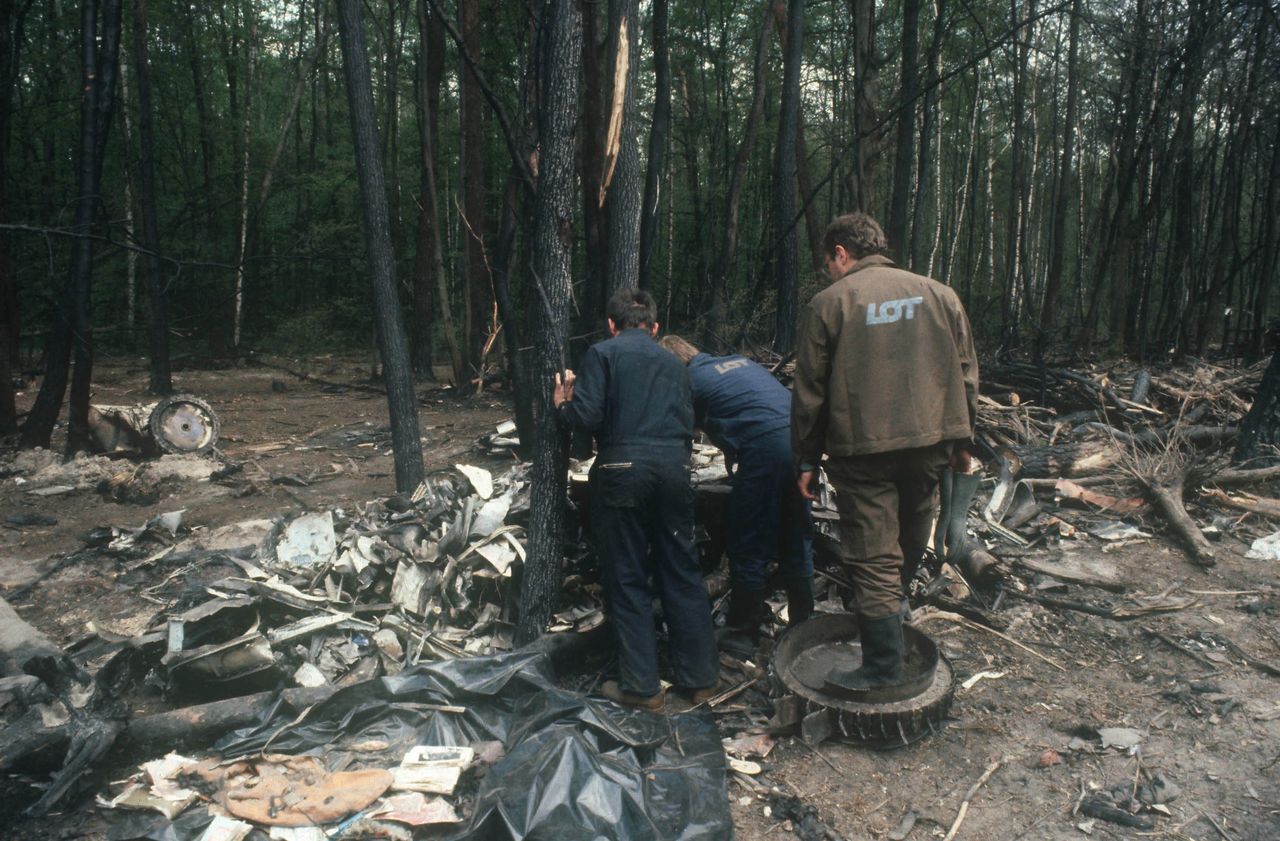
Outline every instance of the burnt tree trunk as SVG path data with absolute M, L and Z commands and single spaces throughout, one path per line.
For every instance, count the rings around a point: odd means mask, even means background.
M 901 79 L 898 103 L 897 131 L 893 173 L 893 191 L 886 235 L 891 248 L 897 254 L 902 265 L 908 267 L 910 255 L 910 199 L 913 187 L 914 144 L 917 103 L 919 96 L 919 23 L 921 0 L 904 0 L 903 13 Z
M 372 283 L 373 299 L 389 405 L 397 491 L 411 493 L 422 480 L 424 474 L 421 441 L 406 338 L 398 302 L 384 177 L 377 133 L 368 64 L 361 21 L 359 0 L 338 0 L 339 25 L 358 176 L 361 194 L 368 269 Z
M 639 153 L 639 130 L 635 89 L 638 74 L 639 40 L 638 0 L 610 0 L 611 79 L 612 83 L 608 135 L 604 158 L 605 168 L 601 197 L 605 210 L 607 230 L 607 256 L 606 297 L 619 289 L 638 287 L 639 278 L 639 247 L 641 204 L 641 177 Z
M 671 106 L 671 77 L 668 44 L 668 0 L 653 0 L 653 43 L 655 74 L 655 98 L 652 123 L 648 144 L 648 165 L 641 214 L 639 266 L 639 287 L 648 289 L 651 284 L 652 256 L 659 220 L 660 185 L 666 170 L 666 155 L 670 128 Z
M 493 266 L 494 296 L 501 321 L 508 377 L 512 386 L 516 425 L 520 443 L 520 457 L 528 458 L 532 453 L 537 436 L 534 412 L 534 386 L 530 376 L 530 368 L 535 364 L 524 345 L 525 332 L 522 328 L 520 314 L 511 292 L 511 277 L 519 234 L 523 228 L 527 240 L 531 239 L 531 204 L 536 197 L 518 161 L 512 160 L 499 226 L 498 239 Z M 519 140 L 519 150 L 525 161 L 531 160 L 537 145 L 537 24 L 531 19 L 525 72 L 521 86 L 523 101 L 521 134 Z
M 777 146 L 775 152 L 774 207 L 774 229 L 777 246 L 774 265 L 777 300 L 774 350 L 784 355 L 790 353 L 794 347 L 798 309 L 798 278 L 799 266 L 796 203 L 796 154 L 799 119 L 800 73 L 803 39 L 803 0 L 789 0 L 786 31 L 788 35 L 784 60 L 784 77 Z
M 76 363 L 67 446 L 69 452 L 87 440 L 89 386 L 92 364 L 89 300 L 93 255 L 91 232 L 98 208 L 102 166 L 101 157 L 112 110 L 121 22 L 120 0 L 105 0 L 103 7 L 103 27 L 101 47 L 97 41 L 98 3 L 94 0 L 83 0 L 81 8 L 81 59 L 83 86 L 77 189 L 79 196 L 75 218 L 72 262 L 60 304 L 55 313 L 47 344 L 45 377 L 30 414 L 20 433 L 22 447 L 48 447 L 67 390 L 73 349 Z
M 1238 463 L 1249 462 L 1251 466 L 1266 466 L 1280 463 L 1280 389 L 1280 352 L 1275 352 L 1264 374 L 1253 404 L 1241 425 L 1234 461 Z
M 477 376 L 477 390 L 483 385 L 482 356 L 486 345 L 493 301 L 485 248 L 486 224 L 484 199 L 485 193 L 485 162 L 483 92 L 469 61 L 461 61 L 464 67 L 460 73 L 461 151 L 464 219 L 461 232 L 464 256 L 466 309 L 464 343 L 469 373 Z M 478 0 L 460 0 L 458 12 L 462 39 L 472 61 L 480 61 L 480 12 Z
M 578 0 L 582 34 L 581 83 L 582 87 L 582 126 L 577 139 L 578 164 L 580 173 L 584 248 L 583 256 L 585 276 L 581 285 L 575 333 L 589 335 L 602 328 L 607 281 L 605 217 L 600 199 L 606 138 L 605 128 L 604 91 L 601 76 L 604 59 L 601 18 L 605 5 L 597 0 Z
M 582 40 L 575 0 L 545 0 L 541 17 L 542 25 L 538 46 L 542 73 L 539 120 L 540 159 L 532 249 L 534 293 L 541 297 L 536 335 L 536 359 L 532 379 L 536 385 L 537 429 L 531 473 L 531 501 L 529 521 L 529 546 L 521 586 L 520 614 L 516 630 L 516 644 L 523 644 L 543 634 L 554 611 L 560 579 L 568 444 L 568 436 L 560 429 L 551 403 L 553 376 L 564 367 L 564 348 L 571 288 L 570 261 L 573 246 L 574 146 Z
M 417 11 L 420 41 L 415 79 L 420 153 L 420 179 L 412 303 L 411 352 L 414 375 L 421 380 L 434 380 L 433 335 L 434 315 L 433 272 L 436 266 L 437 230 L 436 202 L 434 190 L 435 150 L 437 146 L 439 93 L 443 75 L 444 30 L 426 0 L 418 0 Z
M 1054 195 L 1050 241 L 1050 253 L 1036 339 L 1037 343 L 1037 358 L 1043 358 L 1044 346 L 1057 316 L 1058 301 L 1063 282 L 1063 269 L 1066 251 L 1066 219 L 1071 210 L 1074 198 L 1072 194 L 1073 182 L 1072 167 L 1075 139 L 1075 125 L 1078 94 L 1078 38 L 1081 19 L 1081 0 L 1073 0 L 1068 37 L 1067 91 L 1066 112 L 1064 116 L 1062 155 Z
M 165 288 L 162 265 L 159 255 L 160 249 L 154 166 L 154 137 L 152 116 L 150 64 L 148 54 L 146 18 L 146 0 L 135 0 L 133 25 L 134 51 L 138 91 L 140 153 L 139 158 L 140 196 L 143 224 L 143 244 L 147 251 L 148 327 L 150 359 L 150 393 L 161 396 L 172 394 Z
M 710 348 L 721 348 L 726 344 L 720 337 L 720 330 L 727 313 L 727 287 L 736 254 L 740 204 L 750 158 L 758 136 L 763 112 L 769 46 L 776 19 L 766 4 L 761 32 L 757 42 L 754 65 L 752 102 L 730 174 L 725 206 L 724 226 L 711 275 L 711 287 L 709 291 L 709 306 L 702 338 L 703 345 Z
M 945 36 L 946 0 L 935 0 L 935 15 L 933 32 L 927 53 L 925 82 L 923 86 L 919 142 L 916 170 L 916 199 L 911 216 L 909 247 L 902 249 L 911 271 L 930 274 L 929 263 L 924 254 L 924 242 L 925 216 L 935 157 L 942 154 L 941 148 L 936 153 L 931 149 L 936 123 L 942 121 L 939 109 L 941 78 L 941 47 Z M 941 216 L 942 210 L 940 205 L 936 211 Z
M 1014 451 L 1022 465 L 1019 477 L 1024 478 L 1079 478 L 1108 472 L 1121 462 L 1122 453 L 1110 440 L 1100 439 L 1054 445 L 1015 447 Z
M 877 120 L 876 102 L 879 61 L 876 55 L 875 24 L 875 0 L 849 0 L 850 14 L 854 29 L 854 70 L 855 74 L 854 105 L 854 158 L 856 162 L 855 209 L 870 213 L 874 207 L 876 196 L 874 177 L 875 141 L 872 135 L 877 131 Z
M 12 373 L 18 362 L 18 342 L 20 326 L 17 287 L 7 231 L 0 229 L 0 436 L 18 431 Z M 32 0 L 23 0 L 15 5 L 14 0 L 0 0 L 0 225 L 9 223 L 7 196 L 10 112 L 14 87 L 16 83 L 19 52 L 22 40 L 23 20 Z

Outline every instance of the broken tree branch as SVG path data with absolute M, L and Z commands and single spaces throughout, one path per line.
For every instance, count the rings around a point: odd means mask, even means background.
M 1233 497 L 1218 488 L 1211 488 L 1200 491 L 1201 495 L 1205 498 L 1237 510 L 1241 510 L 1273 518 L 1280 518 L 1280 500 L 1250 496 L 1243 498 Z
M 1217 564 L 1214 551 L 1202 532 L 1187 512 L 1182 502 L 1182 496 L 1184 487 L 1182 477 L 1178 477 L 1164 484 L 1152 476 L 1139 476 L 1153 503 L 1163 516 L 1171 528 L 1181 539 L 1188 551 L 1190 560 L 1195 564 L 1202 567 L 1211 567 Z
M 991 634 L 1007 642 L 1052 666 L 1060 671 L 1067 672 L 1066 668 L 1056 661 L 1036 651 L 1004 634 L 975 622 L 957 614 L 944 611 L 935 611 L 923 615 L 913 620 L 916 625 L 936 618 L 954 622 Z
M 967 791 L 961 804 L 957 815 L 943 841 L 953 841 L 959 828 L 967 813 L 970 802 L 980 787 L 999 769 L 1004 760 L 996 760 L 989 765 L 981 776 Z
M 1280 477 L 1280 465 L 1270 467 L 1251 469 L 1224 470 L 1210 476 L 1205 480 L 1219 487 L 1239 486 L 1255 484 Z

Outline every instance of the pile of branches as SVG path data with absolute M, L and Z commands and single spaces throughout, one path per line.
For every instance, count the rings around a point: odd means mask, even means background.
M 1256 398 L 1266 362 L 1238 371 L 1200 362 L 1188 367 L 1153 372 L 1139 367 L 1093 366 L 1077 370 L 1015 362 L 983 367 L 977 436 L 1004 475 L 1012 474 L 1034 486 L 1054 487 L 1064 478 L 1082 485 L 1109 485 L 1137 487 L 1185 545 L 1193 562 L 1207 567 L 1215 562 L 1213 549 L 1186 510 L 1183 501 L 1188 492 L 1210 486 L 1218 488 L 1254 484 L 1280 475 L 1276 468 L 1238 469 L 1231 465 L 1241 423 Z M 1245 503 L 1218 490 L 1206 491 L 1199 499 L 1238 508 Z M 1280 505 L 1264 500 L 1244 510 L 1275 517 Z

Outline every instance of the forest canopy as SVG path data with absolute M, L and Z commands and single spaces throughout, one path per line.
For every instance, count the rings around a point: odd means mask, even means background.
M 575 205 L 560 234 L 569 241 L 572 350 L 597 336 L 607 291 L 635 282 L 655 292 L 662 322 L 713 349 L 789 347 L 788 318 L 821 284 L 820 234 L 835 213 L 864 208 L 884 224 L 897 262 L 954 286 L 968 306 L 980 347 L 1035 352 L 1095 351 L 1157 359 L 1223 348 L 1252 359 L 1261 353 L 1280 257 L 1280 23 L 1267 0 L 965 0 L 697 0 L 589 0 L 568 4 L 580 48 L 577 97 L 566 105 L 548 94 L 542 31 L 552 3 L 499 0 L 393 0 L 363 4 L 363 23 L 387 198 L 396 285 L 417 375 L 473 380 L 540 316 L 548 303 L 531 270 L 542 108 L 573 108 Z M 143 0 L 0 0 L 0 298 L 6 355 L 16 369 L 41 366 L 74 260 L 91 260 L 89 319 L 99 353 L 148 353 L 149 300 L 162 293 L 175 354 L 225 356 L 253 349 L 295 353 L 373 346 L 375 335 L 349 108 L 334 0 L 154 3 Z M 99 143 L 97 207 L 81 207 L 85 155 Z M 96 133 L 87 146 L 82 132 L 86 91 L 99 87 Z M 86 48 L 98 72 L 86 82 Z M 109 50 L 114 7 L 118 51 Z

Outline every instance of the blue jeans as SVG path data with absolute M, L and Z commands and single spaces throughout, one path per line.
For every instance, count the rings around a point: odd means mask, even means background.
M 732 478 L 728 517 L 729 530 L 727 552 L 730 562 L 730 573 L 733 587 L 744 589 L 765 589 L 768 583 L 770 563 L 776 560 L 779 572 L 785 578 L 807 578 L 813 575 L 812 550 L 812 522 L 810 504 L 798 492 L 788 430 L 783 429 L 762 436 L 750 442 L 739 451 L 737 469 Z

